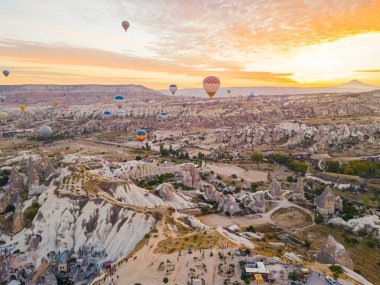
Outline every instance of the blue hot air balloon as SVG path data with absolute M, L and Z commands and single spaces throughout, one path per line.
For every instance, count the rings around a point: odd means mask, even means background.
M 110 118 L 112 116 L 112 112 L 107 110 L 103 112 L 103 118 Z
M 123 100 L 124 102 L 124 97 L 120 95 L 118 95 L 114 97 L 114 100 L 119 108 L 123 107 L 122 106 Z
M 168 114 L 167 112 L 166 112 L 162 112 L 160 115 L 161 118 L 165 120 L 166 118 L 167 120 Z

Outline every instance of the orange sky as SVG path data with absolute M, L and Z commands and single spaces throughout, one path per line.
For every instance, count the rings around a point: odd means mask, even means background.
M 220 77 L 223 86 L 325 86 L 339 84 L 352 79 L 359 79 L 367 83 L 380 85 L 380 56 L 378 50 L 380 43 L 380 0 L 243 0 L 239 1 L 221 0 L 143 0 L 139 1 L 111 0 L 82 0 L 48 1 L 2 0 L 0 7 L 2 14 L 0 18 L 0 69 L 10 69 L 11 75 L 0 79 L 0 84 L 48 83 L 57 84 L 141 84 L 153 88 L 165 88 L 173 82 L 180 87 L 201 87 L 203 76 L 214 75 Z M 130 28 L 125 34 L 119 23 L 125 19 L 131 22 Z

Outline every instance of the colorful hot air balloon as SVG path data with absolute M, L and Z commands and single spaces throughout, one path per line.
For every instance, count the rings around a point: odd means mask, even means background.
M 8 77 L 10 73 L 8 70 L 3 70 L 3 75 L 6 77 Z
M 103 112 L 103 118 L 106 118 L 104 119 L 109 118 L 112 116 L 112 112 L 111 111 L 107 111 L 107 110 Z
M 161 118 L 165 120 L 166 118 L 167 120 L 168 114 L 167 112 L 166 112 L 162 112 L 160 115 Z
M 0 112 L 0 121 L 6 121 L 7 120 L 9 116 L 7 112 L 1 111 Z
M 49 138 L 52 133 L 52 128 L 49 126 L 44 126 L 40 128 L 39 131 L 39 135 L 45 139 Z
M 116 115 L 117 117 L 122 118 L 126 116 L 126 112 L 122 109 L 121 110 L 121 106 L 120 109 L 117 110 Z
M 148 136 L 146 131 L 144 130 L 139 130 L 137 131 L 136 132 L 136 139 L 141 142 L 143 142 L 147 137 Z
M 53 106 L 57 107 L 59 105 L 59 101 L 58 100 L 54 100 L 53 102 Z
M 124 97 L 120 95 L 118 95 L 114 97 L 114 101 L 115 101 L 119 109 L 120 108 L 122 107 L 123 100 L 124 102 Z
M 169 89 L 173 95 L 176 93 L 177 89 L 177 85 L 173 84 L 172 83 L 169 87 Z
M 217 77 L 213 76 L 207 76 L 203 81 L 203 85 L 204 89 L 210 98 L 213 98 L 220 86 L 220 81 Z
M 130 25 L 128 21 L 123 21 L 122 24 L 123 29 L 124 27 L 125 33 L 127 31 Z
M 6 98 L 5 96 L 0 96 L 0 102 L 3 103 L 5 102 Z
M 21 111 L 25 111 L 25 110 L 27 106 L 25 104 L 21 104 L 19 107 Z

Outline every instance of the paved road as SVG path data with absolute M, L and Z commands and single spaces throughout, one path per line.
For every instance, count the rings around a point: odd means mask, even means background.
M 310 285 L 331 285 L 327 281 L 324 274 L 320 274 L 312 271 L 310 274 L 308 279 L 307 280 L 307 284 Z

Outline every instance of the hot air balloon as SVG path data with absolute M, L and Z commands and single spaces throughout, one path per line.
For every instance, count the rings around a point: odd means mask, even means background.
M 53 106 L 57 107 L 59 105 L 59 101 L 58 100 L 54 100 L 53 102 Z
M 3 75 L 6 77 L 8 77 L 10 73 L 8 70 L 3 70 Z
M 165 120 L 167 119 L 168 115 L 168 113 L 166 112 L 162 112 L 160 115 L 161 118 Z
M 7 120 L 9 116 L 7 112 L 1 111 L 0 112 L 0 121 L 6 121 Z
M 203 81 L 203 86 L 210 99 L 214 97 L 220 86 L 220 81 L 217 77 L 213 76 L 207 76 Z
M 109 118 L 112 116 L 112 112 L 111 111 L 107 111 L 107 110 L 103 112 L 103 118 L 106 118 L 104 119 Z
M 169 87 L 169 89 L 173 95 L 176 93 L 177 89 L 177 85 L 173 84 L 172 83 Z
M 141 142 L 143 142 L 147 137 L 148 136 L 146 131 L 144 130 L 139 130 L 137 131 L 136 132 L 136 139 Z
M 45 139 L 49 138 L 52 133 L 52 128 L 49 126 L 44 126 L 40 128 L 39 131 L 39 135 Z
M 124 27 L 125 33 L 127 31 L 130 25 L 128 21 L 123 21 L 122 24 L 123 29 Z
M 229 89 L 227 89 L 227 93 L 230 94 L 231 92 L 231 90 Z
M 25 104 L 21 104 L 19 107 L 21 111 L 25 111 L 25 110 L 27 106 Z
M 194 96 L 192 96 L 192 100 L 195 100 L 197 98 Z
M 6 98 L 5 96 L 0 96 L 0 102 L 3 103 L 5 102 Z
M 120 95 L 118 95 L 114 97 L 114 100 L 117 104 L 118 108 L 121 108 L 122 106 L 123 100 L 124 102 L 124 97 Z

